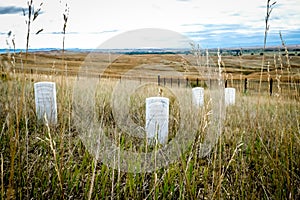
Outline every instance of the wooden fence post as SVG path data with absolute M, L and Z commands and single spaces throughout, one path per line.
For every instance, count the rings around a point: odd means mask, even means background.
M 247 78 L 245 78 L 244 87 L 244 93 L 248 92 L 247 91 L 247 82 L 248 84 Z
M 160 75 L 158 75 L 158 86 L 160 86 Z
M 270 96 L 272 96 L 272 91 L 273 83 L 273 79 L 271 77 L 270 82 Z

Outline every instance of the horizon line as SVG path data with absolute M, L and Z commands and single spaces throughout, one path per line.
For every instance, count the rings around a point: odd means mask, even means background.
M 145 50 L 143 51 L 152 50 L 165 50 L 184 51 L 190 50 L 193 48 L 186 48 L 188 47 L 180 48 L 167 48 L 169 47 L 162 48 L 156 47 L 150 48 L 152 47 L 146 48 L 141 47 L 135 48 L 79 48 L 76 47 L 72 48 L 65 48 L 64 51 L 93 51 L 119 51 L 124 50 L 122 51 L 137 50 Z M 263 49 L 263 45 L 254 45 L 252 46 L 247 46 L 241 47 L 243 46 L 236 47 L 238 46 L 226 47 L 219 47 L 201 48 L 199 49 L 214 50 L 218 50 L 216 49 L 224 50 L 253 49 Z M 28 48 L 28 52 L 45 51 L 63 51 L 63 49 L 62 48 L 50 47 L 44 47 L 40 48 Z M 0 48 L 0 53 L 11 53 L 15 52 L 19 53 L 22 52 L 26 53 L 26 48 L 18 48 L 12 49 L 4 48 Z M 284 46 L 280 45 L 271 45 L 264 48 L 267 49 L 272 49 L 280 47 L 280 48 L 284 48 Z M 285 45 L 285 47 L 290 48 L 300 48 L 300 42 L 299 44 L 295 44 Z

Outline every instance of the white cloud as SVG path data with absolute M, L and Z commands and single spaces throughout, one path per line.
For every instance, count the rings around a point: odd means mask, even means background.
M 30 43 L 32 48 L 37 47 L 61 46 L 62 35 L 54 35 L 49 33 L 54 32 L 61 32 L 63 27 L 63 15 L 66 2 L 70 8 L 69 19 L 67 26 L 67 32 L 79 33 L 81 34 L 69 34 L 66 38 L 66 47 L 92 48 L 98 45 L 94 42 L 102 42 L 118 33 L 141 28 L 163 28 L 182 33 L 202 31 L 202 33 L 207 32 L 207 35 L 213 35 L 217 41 L 219 39 L 221 44 L 223 38 L 222 34 L 263 34 L 266 2 L 261 0 L 242 0 L 238 1 L 234 0 L 221 1 L 193 0 L 128 0 L 124 1 L 116 0 L 92 0 L 82 1 L 61 0 L 53 1 L 44 1 L 42 8 L 43 13 L 32 25 L 33 33 L 43 27 L 44 34 L 30 36 L 32 39 Z M 279 31 L 300 30 L 300 5 L 299 0 L 285 0 L 276 3 L 270 19 L 270 33 L 276 33 Z M 11 30 L 15 33 L 17 45 L 21 48 L 25 48 L 25 42 L 26 30 L 25 19 L 21 14 L 0 15 L 1 27 L 0 32 L 4 33 Z M 0 7 L 6 7 L 10 6 L 21 7 L 26 7 L 26 1 L 22 0 L 11 0 L 8 2 L 0 1 Z M 205 41 L 205 34 L 194 35 L 193 38 L 202 38 L 201 41 Z M 5 35 L 0 35 L 0 44 L 5 46 Z M 37 6 L 43 0 L 34 0 Z M 220 25 L 228 25 L 227 29 L 222 29 Z M 119 30 L 110 33 L 109 30 Z M 105 34 L 98 34 L 105 31 Z

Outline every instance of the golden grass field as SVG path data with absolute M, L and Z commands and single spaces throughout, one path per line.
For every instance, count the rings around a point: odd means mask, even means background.
M 26 54 L 0 54 L 1 75 L 0 85 L 0 199 L 300 199 L 300 193 L 300 134 L 300 106 L 299 102 L 300 56 L 284 56 L 277 52 L 266 54 L 261 78 L 262 55 L 222 56 L 221 65 L 223 79 L 228 81 L 228 86 L 237 88 L 236 104 L 227 108 L 219 139 L 209 154 L 204 157 L 198 155 L 210 121 L 211 110 L 208 104 L 204 107 L 202 116 L 195 119 L 181 117 L 175 97 L 165 92 L 173 98 L 171 102 L 170 140 L 177 134 L 178 126 L 182 123 L 192 125 L 196 121 L 200 126 L 194 128 L 199 134 L 189 149 L 180 155 L 177 160 L 165 167 L 151 172 L 133 173 L 123 171 L 119 168 L 110 167 L 95 158 L 86 146 L 72 117 L 74 103 L 73 98 L 74 86 L 78 80 L 77 75 L 89 53 L 64 52 L 51 51 Z M 200 66 L 195 63 L 192 55 L 163 54 L 131 55 L 112 55 L 98 54 L 89 60 L 95 64 L 89 75 L 101 78 L 97 83 L 96 104 L 99 123 L 110 137 L 120 148 L 137 152 L 144 152 L 139 146 L 142 141 L 128 135 L 117 126 L 111 103 L 112 92 L 116 84 L 122 84 L 120 77 L 127 78 L 136 78 L 141 81 L 152 78 L 156 84 L 158 74 L 161 74 L 161 88 L 164 84 L 164 77 L 173 78 L 173 90 L 188 91 L 194 86 L 198 77 L 200 85 L 204 85 L 207 69 L 204 64 L 208 62 L 204 55 Z M 54 81 L 57 85 L 58 123 L 53 126 L 38 123 L 35 108 L 33 83 L 39 81 Z M 129 114 L 133 121 L 144 127 L 145 115 L 145 88 L 139 88 L 130 97 Z M 188 78 L 190 83 L 186 85 L 183 79 L 179 88 L 177 85 L 176 78 L 170 68 L 183 74 L 184 79 Z M 218 69 L 218 57 L 212 54 L 209 61 L 213 69 Z M 269 95 L 269 84 L 270 78 L 274 79 L 272 96 Z M 248 92 L 244 92 L 244 78 L 248 78 Z M 123 73 L 136 68 L 131 77 Z M 260 78 L 262 82 L 260 94 L 258 91 Z M 100 71 L 94 66 L 105 66 Z M 170 87 L 170 79 L 165 82 Z M 206 87 L 206 94 L 210 93 Z M 157 91 L 156 87 L 152 95 Z
M 51 72 L 59 74 L 67 70 L 69 75 L 73 76 L 77 74 L 79 69 L 88 55 L 89 53 L 68 52 L 67 50 L 64 54 L 58 51 L 52 51 L 50 52 L 43 52 L 29 53 L 26 59 L 24 54 L 18 53 L 14 55 L 15 64 L 14 68 L 18 71 L 29 73 L 47 74 Z M 123 55 L 115 56 L 116 60 L 111 60 L 112 64 L 109 64 L 108 59 L 108 55 L 103 53 L 96 53 L 99 60 L 98 62 L 106 63 L 108 70 L 106 75 L 113 77 L 118 77 L 123 72 L 142 64 L 162 64 L 173 68 L 181 72 L 184 72 L 187 77 L 193 78 L 197 77 L 201 78 L 199 74 L 199 67 L 188 61 L 194 60 L 193 55 L 169 54 L 165 54 Z M 241 74 L 245 78 L 259 80 L 262 63 L 262 56 L 246 54 L 241 56 L 232 56 L 230 55 L 222 56 L 222 69 L 224 73 L 231 74 L 233 79 L 240 79 Z M 296 81 L 300 80 L 300 56 L 287 57 L 276 52 L 266 54 L 263 73 L 263 79 L 267 81 L 268 74 L 275 79 L 277 67 L 277 73 L 281 75 L 281 81 L 287 81 L 289 76 Z M 2 68 L 2 72 L 6 68 L 13 68 L 7 54 L 2 54 L 0 58 Z M 209 58 L 217 65 L 217 55 L 213 55 Z M 158 66 L 157 72 L 158 74 L 160 70 Z M 269 72 L 267 71 L 269 62 Z M 206 59 L 204 55 L 202 59 Z
M 207 58 L 204 54 L 197 58 L 191 54 L 133 54 L 133 55 L 81 52 L 74 52 L 66 51 L 63 53 L 60 51 L 50 51 L 48 52 L 40 52 L 30 53 L 26 56 L 20 53 L 14 54 L 2 54 L 0 58 L 2 73 L 13 72 L 30 75 L 47 75 L 58 76 L 62 75 L 70 77 L 78 76 L 81 67 L 87 65 L 92 61 L 97 68 L 89 70 L 89 75 L 97 77 L 115 78 L 117 79 L 124 78 L 137 79 L 141 81 L 157 81 L 158 75 L 163 74 L 161 77 L 161 84 L 176 85 L 179 81 L 181 86 L 185 85 L 186 78 L 191 86 L 199 85 L 203 86 L 208 79 L 215 79 L 207 77 Z M 300 78 L 300 57 L 296 53 L 290 56 L 284 52 L 275 52 L 267 52 L 264 57 L 258 53 L 253 55 L 249 53 L 240 56 L 226 55 L 221 57 L 221 67 L 224 80 L 227 80 L 227 87 L 234 87 L 240 91 L 244 90 L 245 79 L 247 79 L 247 89 L 257 93 L 261 86 L 263 92 L 269 93 L 269 88 L 270 80 L 273 79 L 273 93 L 276 94 L 280 93 L 297 97 L 299 92 Z M 216 53 L 211 53 L 209 57 L 209 65 L 218 68 L 218 58 Z M 177 81 L 177 76 L 173 71 L 180 72 L 180 80 Z M 136 69 L 130 74 L 125 73 L 132 69 Z M 264 64 L 261 63 L 264 58 Z M 198 59 L 198 64 L 195 60 Z M 262 82 L 260 87 L 260 81 Z

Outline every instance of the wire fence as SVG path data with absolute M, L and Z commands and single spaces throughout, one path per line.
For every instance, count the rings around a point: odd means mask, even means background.
M 73 77 L 77 77 L 77 81 L 82 77 L 98 78 L 100 80 L 107 80 L 107 79 L 120 81 L 125 80 L 133 80 L 138 81 L 142 84 L 143 83 L 154 83 L 160 86 L 171 87 L 201 87 L 206 88 L 213 82 L 218 80 L 215 79 L 211 79 L 208 77 L 183 77 L 155 75 L 149 76 L 130 76 L 122 75 L 114 74 L 116 75 L 99 74 L 97 71 L 93 72 L 89 71 L 88 73 L 73 71 L 66 69 L 55 69 L 55 70 L 40 68 L 16 68 L 15 73 L 43 75 L 61 76 L 62 75 Z M 272 96 L 273 95 L 280 95 L 289 96 L 300 97 L 300 79 L 285 81 L 281 81 L 277 79 L 271 78 L 268 80 L 261 80 L 254 79 L 245 78 L 241 79 L 232 79 L 224 80 L 224 88 L 229 87 L 235 88 L 237 92 L 250 94 L 267 93 Z M 2 68 L 2 77 L 5 71 Z

